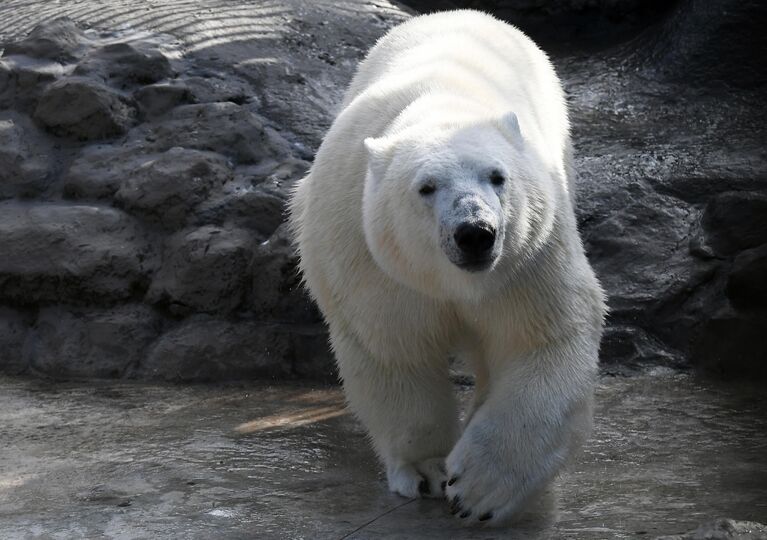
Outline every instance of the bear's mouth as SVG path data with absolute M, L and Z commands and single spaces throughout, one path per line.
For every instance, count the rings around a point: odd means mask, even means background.
M 473 273 L 481 272 L 487 270 L 494 263 L 494 257 L 482 257 L 484 258 L 472 259 L 464 259 L 454 263 L 462 270 Z

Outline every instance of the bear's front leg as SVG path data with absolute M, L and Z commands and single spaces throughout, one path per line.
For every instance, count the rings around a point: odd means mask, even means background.
M 490 370 L 488 397 L 476 411 L 447 460 L 448 487 L 446 495 L 450 504 L 450 511 L 467 522 L 483 522 L 494 525 L 502 524 L 515 517 L 529 500 L 546 488 L 574 450 L 578 448 L 590 431 L 598 346 L 586 339 L 572 338 L 556 344 L 550 344 L 530 354 L 512 360 L 489 362 Z
M 354 338 L 347 335 L 334 334 L 332 338 L 346 397 L 352 410 L 367 428 L 376 451 L 385 466 L 390 490 L 406 497 L 443 497 L 446 481 L 444 461 L 455 442 L 459 431 L 457 407 L 446 359 L 414 351 L 412 358 L 385 361 L 374 357 Z

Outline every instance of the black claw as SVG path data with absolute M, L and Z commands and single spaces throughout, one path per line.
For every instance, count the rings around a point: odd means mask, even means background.
M 492 518 L 493 514 L 490 512 L 484 514 L 477 519 L 480 521 L 486 521 Z
M 419 493 L 422 495 L 429 495 L 430 493 L 430 487 L 428 481 L 424 478 L 423 477 L 419 484 L 418 489 Z
M 463 519 L 464 518 L 469 517 L 467 516 L 471 515 L 471 510 L 468 510 L 464 512 L 458 516 Z
M 447 484 L 448 486 L 452 486 L 458 479 L 458 478 L 459 477 L 455 476 L 451 478 L 450 478 Z
M 442 481 L 441 484 L 441 488 L 444 493 L 445 491 L 447 482 L 446 481 Z
M 457 513 L 462 510 L 462 509 L 459 496 L 454 496 L 451 500 L 449 504 L 449 509 L 451 514 L 455 515 Z

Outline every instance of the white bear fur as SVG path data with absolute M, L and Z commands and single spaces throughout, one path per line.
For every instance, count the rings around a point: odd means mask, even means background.
M 592 397 L 605 307 L 602 291 L 584 255 L 574 216 L 568 117 L 561 87 L 547 56 L 520 31 L 481 12 L 463 10 L 416 17 L 395 28 L 378 41 L 360 65 L 333 124 L 320 147 L 310 173 L 298 185 L 291 203 L 291 218 L 305 282 L 326 318 L 349 405 L 367 429 L 386 470 L 390 489 L 406 497 L 447 496 L 454 512 L 467 522 L 504 523 L 517 514 L 531 497 L 543 490 L 590 430 Z M 444 205 L 426 205 L 416 189 L 426 170 L 436 174 L 442 190 L 483 190 L 482 198 L 492 197 L 477 182 L 486 167 L 499 167 L 509 176 L 494 202 L 500 211 L 485 210 L 505 229 L 499 257 L 488 270 L 470 273 L 449 262 L 437 239 L 438 221 L 446 222 Z M 474 402 L 461 429 L 448 368 L 449 355 L 462 355 L 477 376 Z

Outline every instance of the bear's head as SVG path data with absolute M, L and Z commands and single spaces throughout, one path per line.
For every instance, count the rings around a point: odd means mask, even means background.
M 377 264 L 394 279 L 433 297 L 448 299 L 478 299 L 501 286 L 530 259 L 549 234 L 552 224 L 556 197 L 555 181 L 522 135 L 516 115 L 509 113 L 501 118 L 460 125 L 443 125 L 438 128 L 419 126 L 364 141 L 369 158 L 363 200 L 363 220 L 366 243 Z

